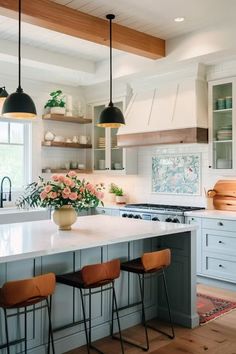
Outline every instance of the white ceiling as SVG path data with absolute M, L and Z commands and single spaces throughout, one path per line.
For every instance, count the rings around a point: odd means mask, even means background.
M 74 57 L 78 57 L 82 59 L 97 61 L 107 59 L 109 55 L 109 51 L 107 47 L 77 38 L 60 33 L 40 27 L 22 22 L 22 44 L 30 45 L 36 48 L 44 49 L 49 51 L 68 55 Z M 18 37 L 18 25 L 16 20 L 2 16 L 0 16 L 0 39 L 2 39 L 16 42 Z M 114 55 L 117 55 L 122 52 L 117 50 L 114 50 Z
M 222 22 L 231 20 L 235 20 L 236 4 L 236 0 L 115 0 L 51 0 L 53 1 L 80 11 L 99 17 L 104 18 L 107 13 L 114 13 L 116 16 L 116 22 L 143 32 L 165 39 L 172 38 L 208 26 Z M 172 20 L 177 17 L 185 17 L 185 21 L 181 23 L 177 23 Z
M 104 19 L 107 13 L 114 13 L 116 17 L 116 22 L 123 25 L 167 40 L 167 57 L 160 60 L 154 61 L 116 50 L 114 50 L 114 78 L 118 78 L 137 75 L 148 70 L 156 73 L 158 64 L 160 68 L 160 72 L 164 72 L 165 64 L 175 67 L 179 61 L 186 59 L 186 55 L 193 59 L 212 51 L 216 53 L 214 58 L 218 58 L 220 53 L 226 53 L 236 56 L 236 45 L 234 39 L 234 34 L 236 30 L 235 18 L 236 8 L 236 0 L 106 0 L 50 0 Z M 107 47 L 23 22 L 22 27 L 22 63 L 24 67 L 24 77 L 54 82 L 64 83 L 70 85 L 90 85 L 108 80 L 108 65 L 109 51 Z M 18 26 L 17 21 L 0 15 L 0 62 L 8 65 L 8 71 L 14 76 L 17 69 L 11 70 L 16 65 Z M 174 17 L 185 17 L 185 21 L 181 23 L 174 22 Z M 0 65 L 0 73 L 4 73 L 5 66 Z M 231 49 L 230 53 L 225 51 Z M 201 57 L 200 62 L 204 62 Z

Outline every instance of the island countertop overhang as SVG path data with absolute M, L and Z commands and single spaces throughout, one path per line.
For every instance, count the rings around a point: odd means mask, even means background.
M 91 248 L 113 244 L 173 234 L 179 234 L 196 230 L 197 226 L 184 224 L 177 224 L 161 222 L 153 222 L 141 220 L 133 220 L 120 218 L 112 216 L 98 215 L 92 215 L 78 218 L 71 231 L 58 231 L 55 224 L 50 220 L 46 220 L 30 222 L 0 225 L 0 263 L 4 263 L 12 261 L 18 261 L 22 259 L 27 259 L 73 251 Z

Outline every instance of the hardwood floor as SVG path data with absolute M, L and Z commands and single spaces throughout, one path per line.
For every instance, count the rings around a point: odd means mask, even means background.
M 149 353 L 156 354 L 199 354 L 203 353 L 214 354 L 236 354 L 236 310 L 234 310 L 205 325 L 192 330 L 176 326 L 175 329 L 176 337 L 173 341 L 149 328 L 150 348 Z M 199 292 L 217 297 L 225 298 L 236 302 L 236 292 L 227 291 L 222 289 L 209 287 L 205 285 L 199 285 L 198 290 Z M 120 354 L 120 346 L 118 341 L 112 340 L 109 337 L 96 342 L 96 346 L 107 354 Z M 125 331 L 124 335 L 127 335 L 135 340 L 139 339 L 141 343 L 144 338 L 143 328 L 140 326 L 135 326 Z M 143 351 L 132 346 L 125 345 L 125 354 L 135 354 L 142 353 Z M 85 346 L 69 352 L 66 354 L 87 354 Z M 158 324 L 156 320 L 155 322 L 162 330 L 168 330 L 168 325 L 161 323 Z M 91 354 L 96 352 L 92 350 Z

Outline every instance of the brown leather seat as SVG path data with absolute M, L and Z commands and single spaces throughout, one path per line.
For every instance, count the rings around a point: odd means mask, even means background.
M 115 279 L 119 278 L 120 274 L 120 259 L 116 259 L 111 261 L 100 264 L 96 264 L 84 266 L 80 271 L 65 274 L 56 276 L 57 282 L 74 287 L 79 289 L 81 300 L 83 319 L 85 334 L 86 337 L 87 353 L 91 353 L 91 349 L 92 349 L 99 353 L 103 353 L 100 349 L 96 348 L 92 343 L 92 335 L 91 337 L 92 329 L 92 294 L 101 292 L 106 291 L 112 291 L 112 322 L 111 331 L 113 337 L 113 332 L 114 310 L 116 313 L 116 318 L 118 323 L 119 337 L 120 338 L 122 354 L 124 354 L 123 340 L 121 334 L 121 329 L 114 283 Z M 89 315 L 87 317 L 86 312 L 84 298 L 87 294 L 89 297 L 88 303 L 89 311 L 88 310 Z M 90 290 L 95 288 L 99 288 L 110 283 L 110 286 L 105 288 L 98 289 L 94 291 Z M 84 289 L 90 289 L 84 293 Z M 87 326 L 87 321 L 88 323 L 88 329 Z
M 102 286 L 110 283 L 115 279 L 119 278 L 120 274 L 120 260 L 116 259 L 111 261 L 100 264 L 89 265 L 85 266 L 79 271 L 56 276 L 57 282 L 65 284 L 71 286 L 84 289 L 89 288 L 94 288 Z
M 28 279 L 14 281 L 10 281 L 4 284 L 2 288 L 0 288 L 0 307 L 5 308 L 17 308 L 29 306 L 37 303 L 45 299 L 54 293 L 55 287 L 56 282 L 54 273 L 49 273 L 47 274 Z
M 170 249 L 164 249 L 164 250 L 153 252 L 148 253 L 144 253 L 142 257 L 138 258 L 125 262 L 121 264 L 121 270 L 130 272 L 138 274 L 153 273 L 157 272 L 160 270 L 169 266 L 171 262 L 171 254 Z

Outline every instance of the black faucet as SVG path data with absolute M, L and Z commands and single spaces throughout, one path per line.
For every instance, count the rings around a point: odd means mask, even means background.
M 3 190 L 4 181 L 7 180 L 9 181 L 9 188 L 8 197 L 8 201 L 11 201 L 11 190 L 12 184 L 11 180 L 8 176 L 4 176 L 1 181 L 0 194 L 0 208 L 3 208 L 3 201 L 6 201 L 7 199 L 6 194 Z M 4 198 L 4 193 L 5 193 L 5 197 Z

